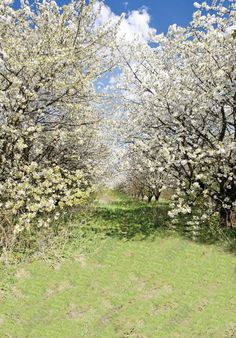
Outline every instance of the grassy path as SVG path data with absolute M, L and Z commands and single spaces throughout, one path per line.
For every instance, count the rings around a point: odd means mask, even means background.
M 77 248 L 70 257 L 58 261 L 54 260 L 44 261 L 39 259 L 29 263 L 22 263 L 9 278 L 9 288 L 0 289 L 0 337 L 23 338 L 77 338 L 81 337 L 92 338 L 120 338 L 131 337 L 142 338 L 213 337 L 217 338 L 236 337 L 236 262 L 234 256 L 221 250 L 215 246 L 196 244 L 175 236 L 167 236 L 155 230 L 165 215 L 165 206 L 158 212 L 145 204 L 132 202 L 125 200 L 103 199 L 90 221 L 90 226 L 96 229 L 107 229 L 109 236 L 102 240 L 99 235 L 88 242 L 85 249 Z M 0 275 L 5 273 L 2 268 Z

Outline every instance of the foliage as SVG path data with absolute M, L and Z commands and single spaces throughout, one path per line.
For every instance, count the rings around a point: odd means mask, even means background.
M 29 231 L 33 224 L 36 228 L 49 227 L 52 222 L 60 217 L 62 212 L 66 207 L 81 206 L 89 200 L 91 189 L 85 184 L 79 171 L 73 174 L 66 170 L 62 171 L 59 166 L 55 166 L 47 168 L 37 168 L 37 163 L 31 163 L 31 166 L 26 166 L 20 171 L 8 178 L 2 186 L 2 197 L 4 205 L 0 220 L 2 229 L 1 246 L 10 248 L 18 238 L 19 234 L 23 231 Z

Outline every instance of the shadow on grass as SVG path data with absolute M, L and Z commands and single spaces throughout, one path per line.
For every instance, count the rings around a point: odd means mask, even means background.
M 117 200 L 108 205 L 99 205 L 94 212 L 93 217 L 92 228 L 97 232 L 102 232 L 109 236 L 115 237 L 121 239 L 131 240 L 134 239 L 141 240 L 154 235 L 157 231 L 162 233 L 164 229 L 167 230 L 167 226 L 169 222 L 168 211 L 168 203 L 161 203 L 157 205 L 153 203 L 149 204 L 142 202 L 130 200 Z
M 95 232 L 101 232 L 108 236 L 128 240 L 142 240 L 153 237 L 158 236 L 166 237 L 173 233 L 173 227 L 171 231 L 170 222 L 171 222 L 168 213 L 169 207 L 167 202 L 149 203 L 126 199 L 117 200 L 107 205 L 98 205 L 93 215 L 92 228 Z M 236 229 L 231 230 L 226 229 L 220 234 L 208 228 L 200 230 L 194 240 L 196 242 L 209 245 L 223 242 L 231 253 L 236 253 Z M 193 236 L 191 230 L 186 227 L 183 222 L 183 225 L 175 228 L 175 233 L 186 239 L 193 240 Z

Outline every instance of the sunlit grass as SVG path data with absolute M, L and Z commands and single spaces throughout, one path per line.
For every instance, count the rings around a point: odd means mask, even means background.
M 157 208 L 153 205 L 130 200 L 120 194 L 118 197 L 111 194 L 108 200 L 98 205 L 86 224 L 92 231 L 87 236 L 73 237 L 73 241 L 64 249 L 71 252 L 63 259 L 34 260 L 9 268 L 2 268 L 0 272 L 4 282 L 0 297 L 0 337 L 67 338 L 113 338 L 134 337 L 138 338 L 211 337 L 236 337 L 236 295 L 235 291 L 236 273 L 235 256 L 225 252 L 218 246 L 194 243 L 165 231 L 167 205 L 163 203 Z M 81 222 L 79 216 L 77 222 Z

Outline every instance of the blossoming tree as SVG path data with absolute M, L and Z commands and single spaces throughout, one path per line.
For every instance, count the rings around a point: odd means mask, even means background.
M 130 47 L 130 54 L 122 53 L 123 61 L 123 74 L 120 81 L 126 102 L 126 107 L 132 129 L 138 131 L 139 136 L 134 141 L 138 148 L 141 141 L 146 148 L 146 152 L 150 151 L 153 161 L 146 160 L 147 165 L 155 171 L 164 171 L 169 178 L 169 185 L 175 188 L 176 193 L 173 197 L 172 210 L 169 215 L 174 219 L 178 219 L 178 215 L 188 215 L 189 223 L 195 226 L 208 223 L 214 214 L 218 215 L 221 226 L 235 226 L 236 222 L 235 211 L 236 201 L 236 64 L 236 4 L 232 1 L 214 1 L 211 6 L 205 2 L 201 4 L 195 3 L 196 11 L 193 16 L 193 20 L 186 29 L 175 25 L 171 26 L 166 36 L 160 35 L 155 37 L 156 49 L 144 44 Z M 148 143 L 144 141 L 148 134 Z
M 9 231 L 16 234 L 29 227 L 38 216 L 53 213 L 66 206 L 79 205 L 88 197 L 91 184 L 96 176 L 96 168 L 107 151 L 107 146 L 102 142 L 100 124 L 103 117 L 98 108 L 100 100 L 93 83 L 105 72 L 112 67 L 112 43 L 115 31 L 109 23 L 102 26 L 97 24 L 99 10 L 95 10 L 94 1 L 88 2 L 84 0 L 72 1 L 67 5 L 60 7 L 52 0 L 35 1 L 31 5 L 27 0 L 23 0 L 19 9 L 13 9 L 11 0 L 2 0 L 0 6 L 0 147 L 1 239 L 7 238 Z M 45 221 L 40 220 L 38 224 L 47 226 L 50 220 L 47 216 Z

